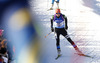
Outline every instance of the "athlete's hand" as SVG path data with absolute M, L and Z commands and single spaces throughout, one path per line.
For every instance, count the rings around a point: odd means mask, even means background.
M 66 31 L 68 28 L 69 27 L 65 27 Z
M 54 32 L 54 30 L 55 29 L 51 28 L 51 31 Z

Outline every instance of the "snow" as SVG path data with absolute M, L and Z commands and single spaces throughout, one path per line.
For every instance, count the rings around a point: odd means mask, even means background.
M 37 21 L 37 22 L 40 26 L 42 28 L 38 28 L 40 29 L 41 36 L 43 40 L 43 42 L 41 44 L 43 45 L 42 49 L 43 49 L 42 59 L 40 56 L 40 63 L 99 63 L 100 61 L 100 38 L 99 40 L 100 34 L 100 11 L 99 13 L 100 9 L 100 0 L 60 0 L 60 5 L 59 5 L 61 9 L 66 9 L 66 12 L 65 10 L 61 10 L 61 12 L 67 16 L 68 20 L 68 27 L 69 27 L 67 31 L 68 31 L 68 33 L 73 41 L 77 44 L 79 48 L 82 52 L 91 56 L 95 58 L 91 58 L 79 56 L 75 54 L 74 55 L 75 51 L 74 49 L 67 40 L 62 36 L 59 37 L 61 38 L 60 41 L 61 49 L 62 53 L 62 57 L 61 57 L 57 60 L 55 60 L 55 58 L 57 55 L 56 45 L 56 41 L 55 38 L 54 33 L 52 33 L 46 38 L 43 37 L 48 34 L 50 31 L 51 33 L 50 24 L 50 20 L 51 16 L 56 12 L 53 10 L 47 11 L 51 6 L 51 0 L 31 0 L 30 2 L 32 11 L 33 11 L 36 17 Z M 56 4 L 55 2 L 54 8 L 56 8 Z

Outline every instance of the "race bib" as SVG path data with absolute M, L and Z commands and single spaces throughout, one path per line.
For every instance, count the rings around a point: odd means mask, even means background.
M 54 22 L 54 27 L 60 27 L 64 26 L 64 21 L 60 23 L 58 23 Z

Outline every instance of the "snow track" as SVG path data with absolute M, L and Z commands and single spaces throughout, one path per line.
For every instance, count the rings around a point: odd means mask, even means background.
M 54 33 L 50 34 L 46 39 L 44 37 L 43 39 L 43 43 L 42 43 L 44 47 L 42 48 L 43 50 L 43 58 L 41 58 L 41 62 L 39 63 L 100 63 L 100 27 L 99 29 L 100 25 L 100 0 L 60 0 L 60 8 L 62 9 L 66 9 L 66 11 L 61 10 L 61 12 L 67 16 L 68 20 L 68 32 L 73 41 L 78 45 L 80 50 L 84 53 L 90 55 L 94 57 L 93 59 L 84 57 L 80 57 L 80 56 L 74 54 L 75 52 L 75 50 L 73 48 L 66 39 L 62 36 L 61 37 L 60 44 L 61 42 L 60 46 L 61 44 L 62 57 L 57 60 L 55 60 L 56 55 L 57 57 L 56 45 L 56 41 L 54 35 Z M 50 8 L 51 1 L 49 0 L 32 0 L 34 1 L 30 1 L 31 5 L 31 9 L 34 9 L 32 10 L 36 16 L 37 20 L 37 22 L 40 26 L 43 29 L 40 29 L 42 35 L 41 36 L 43 37 L 51 31 L 50 26 L 50 20 L 51 16 L 56 12 L 54 10 L 48 11 L 47 12 L 47 8 Z M 56 2 L 54 7 L 55 8 L 56 6 Z M 65 5 L 62 5 L 63 4 Z

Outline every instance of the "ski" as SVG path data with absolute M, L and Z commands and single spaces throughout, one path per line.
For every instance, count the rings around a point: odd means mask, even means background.
M 51 9 L 51 8 L 46 11 L 55 10 L 53 8 Z
M 60 10 L 66 11 L 66 9 L 62 9 Z
M 49 9 L 46 11 L 55 10 L 55 8 L 50 9 L 52 8 Z M 66 9 L 62 9 L 60 10 L 66 11 Z
M 74 53 L 80 56 L 89 57 L 90 58 L 94 58 L 92 57 L 91 56 L 79 53 Z
M 58 55 L 55 59 L 57 60 L 58 58 L 62 56 L 62 54 Z

